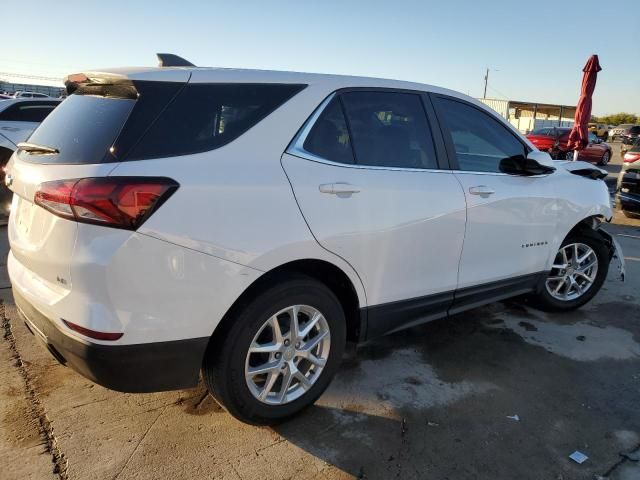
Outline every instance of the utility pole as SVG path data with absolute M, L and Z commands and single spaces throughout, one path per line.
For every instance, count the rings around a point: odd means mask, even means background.
M 484 87 L 484 91 L 483 98 L 487 99 L 486 98 L 487 87 L 489 74 L 489 69 L 487 66 L 486 71 L 486 73 L 484 77 L 484 82 L 485 80 Z

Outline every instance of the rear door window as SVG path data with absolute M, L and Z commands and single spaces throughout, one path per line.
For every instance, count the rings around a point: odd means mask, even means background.
M 58 104 L 58 102 L 24 102 L 16 103 L 0 113 L 0 121 L 12 121 L 33 122 L 40 123 L 49 115 Z
M 333 161 L 338 163 L 353 164 L 354 160 L 349 133 L 339 98 L 335 95 L 323 111 L 313 126 L 304 142 L 303 148 L 308 152 L 327 160 Z
M 431 130 L 421 98 L 418 94 L 383 91 L 351 91 L 339 95 L 343 103 L 357 164 L 370 166 L 402 168 L 431 169 L 438 168 Z

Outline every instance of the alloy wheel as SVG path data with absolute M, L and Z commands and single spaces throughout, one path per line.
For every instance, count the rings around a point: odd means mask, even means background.
M 553 266 L 550 274 L 546 281 L 546 289 L 551 296 L 562 301 L 569 301 L 574 300 L 582 296 L 591 288 L 596 278 L 598 270 L 598 259 L 594 250 L 588 245 L 581 243 L 571 243 L 560 248 L 558 253 L 555 258 Z
M 608 151 L 606 151 L 603 155 L 601 159 L 601 165 L 607 165 L 609 161 L 610 155 Z
M 319 378 L 328 360 L 331 341 L 329 325 L 322 313 L 315 308 L 307 305 L 294 305 L 281 310 L 266 320 L 252 340 L 245 360 L 245 378 L 247 385 L 253 396 L 263 403 L 274 405 L 282 405 L 294 401 L 310 389 Z

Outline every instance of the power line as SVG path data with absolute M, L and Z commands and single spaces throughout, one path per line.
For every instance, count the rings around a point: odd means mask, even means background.
M 490 86 L 489 85 L 488 89 L 494 92 L 503 97 L 505 98 L 503 99 L 509 99 L 509 96 L 506 95 L 494 88 Z

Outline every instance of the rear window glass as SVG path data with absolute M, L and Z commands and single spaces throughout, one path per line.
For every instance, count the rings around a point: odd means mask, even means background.
M 128 160 L 191 154 L 214 149 L 229 143 L 252 127 L 302 89 L 305 85 L 259 84 L 192 84 L 186 86 L 170 104 L 128 156 Z
M 552 136 L 556 133 L 555 132 L 553 128 L 545 127 L 547 128 L 542 128 L 536 129 L 531 132 L 532 135 L 545 136 Z
M 29 138 L 28 142 L 57 149 L 60 153 L 56 155 L 26 155 L 22 158 L 28 161 L 47 163 L 82 164 L 87 163 L 98 163 L 102 161 L 106 153 L 116 138 L 135 104 L 135 100 L 74 94 L 70 96 L 59 105 L 40 125 Z

